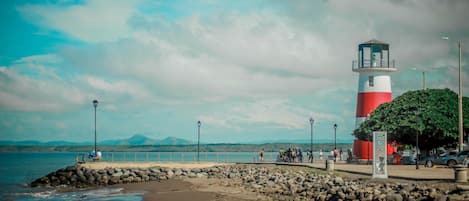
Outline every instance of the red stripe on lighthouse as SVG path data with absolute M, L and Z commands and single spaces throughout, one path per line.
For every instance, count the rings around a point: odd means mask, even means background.
M 362 93 L 358 93 L 357 105 L 356 110 L 356 117 L 365 117 L 369 114 L 381 104 L 384 103 L 391 102 L 392 100 L 392 93 L 390 92 L 364 92 Z

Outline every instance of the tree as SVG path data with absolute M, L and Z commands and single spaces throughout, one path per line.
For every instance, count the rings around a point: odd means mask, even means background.
M 381 104 L 371 115 L 369 119 L 363 122 L 353 133 L 358 139 L 365 140 L 369 139 L 372 131 L 387 131 L 388 135 L 388 140 L 395 140 L 402 144 L 409 144 L 414 145 L 416 142 L 416 135 L 419 134 L 419 146 L 423 149 L 430 149 L 439 147 L 444 145 L 457 143 L 458 135 L 458 95 L 449 89 L 426 89 L 428 90 L 409 91 L 396 98 L 390 103 Z M 467 133 L 469 124 L 469 98 L 463 97 L 464 132 Z

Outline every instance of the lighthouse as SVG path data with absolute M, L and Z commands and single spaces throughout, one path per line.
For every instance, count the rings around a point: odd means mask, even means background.
M 356 126 L 358 129 L 359 126 L 380 104 L 393 101 L 392 100 L 391 79 L 390 74 L 397 71 L 394 60 L 390 60 L 389 44 L 374 39 L 358 45 L 358 60 L 352 62 L 352 71 L 359 73 L 356 113 Z M 371 159 L 372 156 L 370 148 L 373 144 L 369 141 L 363 141 L 356 139 L 354 142 L 354 155 L 360 159 Z

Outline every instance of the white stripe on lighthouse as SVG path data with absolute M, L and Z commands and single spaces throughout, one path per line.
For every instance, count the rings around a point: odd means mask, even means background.
M 359 78 L 359 85 L 358 92 L 391 92 L 391 80 L 389 75 L 383 75 L 371 73 L 360 73 Z M 373 86 L 370 86 L 370 81 L 371 81 Z

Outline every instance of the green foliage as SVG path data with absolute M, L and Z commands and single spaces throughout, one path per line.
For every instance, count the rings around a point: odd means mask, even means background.
M 366 140 L 370 138 L 372 131 L 387 131 L 389 140 L 395 140 L 403 144 L 415 144 L 416 140 L 416 134 L 419 133 L 419 146 L 424 149 L 429 149 L 438 147 L 456 142 L 458 137 L 458 95 L 449 89 L 426 89 L 428 90 L 409 91 L 396 98 L 391 102 L 380 105 L 371 115 L 369 119 L 363 122 L 353 133 L 358 139 Z M 464 129 L 467 134 L 469 119 L 469 98 L 465 97 L 463 100 Z

